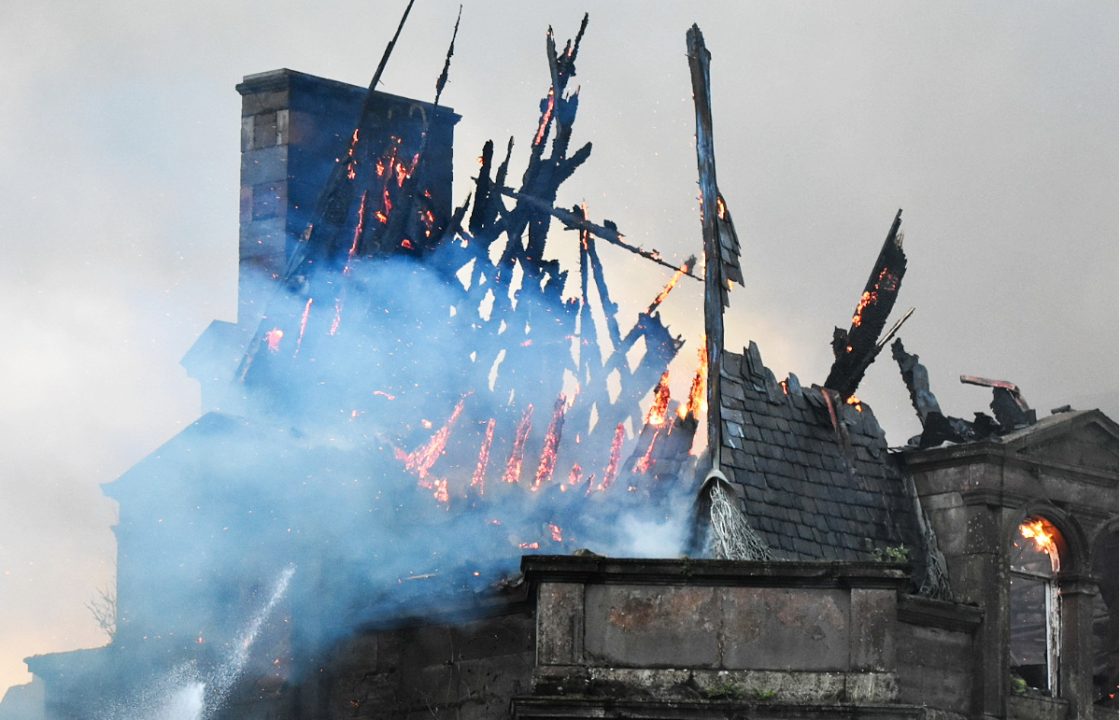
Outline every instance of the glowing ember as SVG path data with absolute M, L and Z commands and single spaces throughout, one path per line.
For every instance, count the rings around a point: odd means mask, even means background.
M 856 327 L 860 326 L 862 322 L 862 314 L 867 307 L 877 302 L 878 296 L 876 292 L 872 291 L 864 291 L 862 294 L 852 318 L 852 325 Z
M 357 222 L 354 233 L 351 247 L 348 254 L 351 259 L 355 257 L 359 248 L 359 243 L 364 227 L 364 221 L 366 214 L 366 209 L 368 194 L 368 190 L 363 192 L 359 205 Z M 349 272 L 349 264 L 348 262 L 343 272 Z
M 619 423 L 616 427 L 610 450 L 610 455 L 607 467 L 604 472 L 604 476 L 599 488 L 601 490 L 606 490 L 617 477 L 621 454 L 621 450 L 625 432 L 624 423 Z
M 540 548 L 539 542 L 533 542 L 529 543 L 519 543 L 518 547 L 521 549 L 527 549 L 536 550 Z
M 489 455 L 493 440 L 496 421 L 492 417 L 488 422 L 480 450 L 476 467 L 470 483 L 470 487 L 477 488 L 479 495 L 483 495 L 485 490 L 485 476 L 489 460 Z
M 569 486 L 579 486 L 582 482 L 583 469 L 579 463 L 574 463 L 570 471 L 567 482 Z
M 335 302 L 335 312 L 328 335 L 333 336 L 337 333 L 341 323 L 342 303 L 342 299 L 338 298 Z
M 526 443 L 531 429 L 531 422 L 533 411 L 533 405 L 529 403 L 517 428 L 512 450 L 503 476 L 505 482 L 511 484 L 517 483 L 520 477 Z
M 448 420 L 432 437 L 429 441 L 410 453 L 406 453 L 398 448 L 395 453 L 397 459 L 403 462 L 406 469 L 414 473 L 422 480 L 426 478 L 431 469 L 444 452 L 452 430 L 464 408 L 466 397 L 465 395 L 457 404 Z M 444 492 L 446 492 L 446 481 L 444 481 Z
M 1057 547 L 1055 541 L 1056 530 L 1047 527 L 1048 523 L 1038 518 L 1023 521 L 1019 526 L 1020 535 L 1026 539 L 1033 540 L 1038 550 L 1045 552 L 1053 558 L 1057 556 Z
M 551 523 L 547 524 L 552 541 L 556 543 L 563 543 L 563 538 L 562 529 L 558 525 Z
M 564 422 L 564 415 L 567 408 L 566 396 L 561 392 L 554 406 L 554 410 L 546 434 L 536 475 L 531 489 L 536 492 L 542 484 L 551 480 L 556 464 L 557 451 L 561 436 Z
M 410 240 L 406 238 L 401 241 L 401 247 L 408 250 L 413 250 L 414 246 Z
M 789 387 L 788 380 L 783 380 L 779 382 L 779 383 L 784 395 L 789 396 Z
M 659 426 L 665 423 L 670 394 L 670 390 L 668 384 L 669 374 L 667 370 L 662 375 L 654 391 L 654 396 L 653 403 L 647 412 L 645 419 L 645 423 L 649 425 Z
M 264 337 L 271 352 L 278 352 L 284 334 L 282 330 L 278 328 L 274 328 L 267 332 Z
M 437 479 L 433 481 L 433 496 L 440 504 L 449 505 L 448 483 L 446 479 Z
M 688 263 L 681 265 L 652 303 L 651 307 L 655 307 L 661 304 L 668 296 L 670 292 L 674 289 L 681 279 L 690 269 Z
M 370 393 L 374 396 L 379 396 L 391 401 L 396 400 L 396 396 L 387 392 L 380 390 L 375 390 Z
M 725 220 L 727 219 L 727 210 L 726 205 L 722 196 L 717 194 L 717 214 L 720 219 Z
M 853 394 L 846 401 L 847 404 L 854 407 L 858 412 L 863 413 L 863 406 L 861 401 L 858 397 Z
M 657 440 L 661 433 L 661 428 L 657 428 L 652 434 L 649 445 L 643 455 L 634 465 L 634 472 L 638 474 L 646 474 L 656 462 L 653 458 L 653 453 Z
M 307 301 L 301 317 L 300 325 L 294 354 L 298 355 L 300 350 L 306 329 L 312 304 L 314 299 L 309 297 Z
M 555 92 L 554 88 L 550 88 L 547 100 L 547 105 L 542 115 L 538 130 L 533 142 L 534 147 L 540 145 L 544 138 L 546 132 L 551 121 L 555 106 Z
M 884 267 L 880 271 L 872 290 L 863 292 L 853 315 L 852 322 L 853 327 L 859 327 L 862 323 L 862 316 L 866 308 L 878 302 L 880 291 L 893 292 L 898 288 L 898 278 L 889 272 L 889 269 Z

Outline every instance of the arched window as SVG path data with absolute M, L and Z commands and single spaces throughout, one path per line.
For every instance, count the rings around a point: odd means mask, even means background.
M 1055 579 L 1060 565 L 1059 549 L 1060 533 L 1051 522 L 1042 517 L 1028 516 L 1019 525 L 1011 543 L 1010 554 L 1009 626 L 1010 634 L 1009 650 L 1013 692 L 1022 693 L 1030 689 L 1055 697 L 1059 691 L 1060 605 Z

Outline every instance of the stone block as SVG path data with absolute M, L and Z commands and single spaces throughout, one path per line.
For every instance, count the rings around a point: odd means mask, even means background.
M 846 670 L 849 662 L 849 597 L 846 591 L 839 589 L 757 588 L 739 587 L 718 589 L 722 596 L 722 667 L 728 669 L 827 670 Z
M 894 702 L 898 699 L 899 691 L 897 678 L 894 673 L 869 672 L 871 673 L 849 673 L 845 679 L 845 698 L 847 702 L 855 704 L 885 704 Z
M 850 597 L 850 669 L 866 671 L 889 671 L 895 668 L 895 636 L 896 594 L 894 590 L 853 588 Z
M 543 583 L 538 590 L 536 631 L 537 635 L 536 651 L 537 663 L 542 665 L 581 663 L 583 654 L 584 586 L 576 583 Z
M 249 151 L 242 154 L 241 163 L 241 186 L 248 186 L 275 181 L 285 182 L 288 176 L 287 157 L 288 150 L 287 146 L 273 146 Z
M 710 587 L 595 585 L 586 587 L 585 651 L 591 663 L 631 667 L 718 667 L 720 660 L 720 642 L 718 630 L 721 620 L 721 608 L 716 594 L 720 589 Z
M 243 96 L 242 103 L 242 116 L 249 116 L 271 111 L 275 111 L 290 106 L 290 93 L 287 89 L 278 91 L 255 93 Z

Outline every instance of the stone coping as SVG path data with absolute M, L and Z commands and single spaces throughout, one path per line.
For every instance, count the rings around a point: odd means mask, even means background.
M 320 88 L 327 88 L 334 92 L 364 97 L 368 90 L 364 87 L 285 68 L 245 75 L 242 82 L 234 87 L 240 95 L 286 89 L 293 81 L 313 84 Z M 461 118 L 452 108 L 444 105 L 436 106 L 431 103 L 377 90 L 374 94 L 380 98 L 398 103 L 417 104 L 437 113 L 450 115 L 457 121 Z
M 972 633 L 983 623 L 984 610 L 977 606 L 941 600 L 937 600 L 913 594 L 900 594 L 898 600 L 898 620 L 909 624 L 934 627 L 952 631 Z
M 763 562 L 701 559 L 645 559 L 590 556 L 527 555 L 522 557 L 521 569 L 530 583 L 557 582 L 592 584 L 631 584 L 843 588 L 875 588 L 904 590 L 909 587 L 910 573 L 908 564 L 865 561 L 785 561 Z

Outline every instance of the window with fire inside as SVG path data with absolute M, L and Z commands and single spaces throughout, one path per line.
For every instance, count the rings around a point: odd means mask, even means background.
M 1058 697 L 1061 692 L 1060 651 L 1063 629 L 1061 600 L 1057 579 L 1062 561 L 1060 549 L 1064 546 L 1059 530 L 1045 517 L 1029 516 L 1019 524 L 1010 547 L 1009 640 L 1011 693 L 1019 695 L 1040 695 Z M 1116 602 L 1116 575 L 1114 565 L 1111 572 L 1094 569 L 1094 578 L 1098 586 L 1092 601 L 1092 650 L 1093 700 L 1095 704 L 1111 707 L 1117 706 Z
M 1060 566 L 1057 529 L 1043 517 L 1027 517 L 1019 526 L 1010 550 L 1010 577 L 1009 610 L 1011 691 L 1016 694 L 1036 693 L 1058 696 L 1061 617 L 1060 601 L 1055 580 Z

